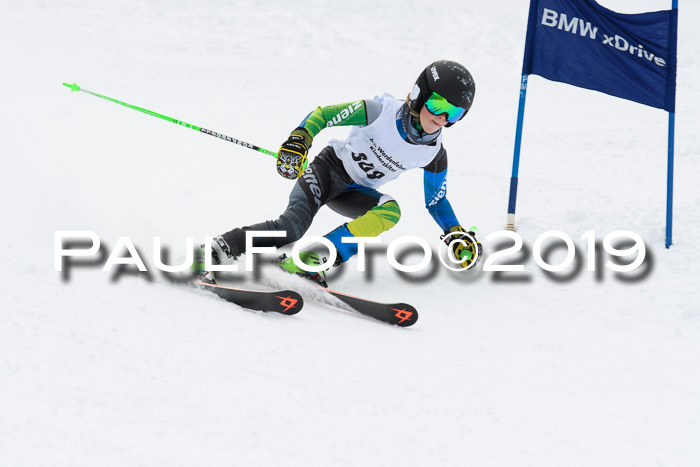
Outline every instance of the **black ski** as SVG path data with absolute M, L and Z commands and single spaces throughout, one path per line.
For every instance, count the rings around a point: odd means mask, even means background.
M 298 313 L 302 309 L 304 302 L 302 296 L 296 292 L 291 290 L 269 291 L 263 291 L 239 289 L 198 281 L 194 281 L 193 285 L 200 287 L 213 293 L 225 300 L 238 305 L 244 308 L 269 312 L 275 312 L 287 315 L 292 315 Z
M 418 318 L 418 311 L 412 306 L 405 303 L 383 303 L 353 296 L 340 292 L 329 289 L 325 289 L 326 292 L 346 304 L 352 309 L 359 313 L 393 325 L 404 327 L 414 325 Z

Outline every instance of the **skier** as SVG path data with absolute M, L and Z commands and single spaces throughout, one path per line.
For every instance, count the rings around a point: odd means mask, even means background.
M 288 205 L 279 218 L 232 230 L 214 238 L 212 245 L 212 261 L 219 264 L 230 264 L 245 252 L 245 231 L 286 231 L 284 237 L 256 237 L 253 245 L 280 247 L 299 240 L 309 228 L 316 213 L 324 205 L 351 219 L 325 235 L 338 251 L 334 267 L 350 258 L 358 251 L 357 243 L 342 243 L 342 237 L 373 237 L 391 229 L 399 220 L 401 213 L 398 203 L 389 195 L 381 193 L 378 188 L 410 169 L 423 168 L 426 208 L 444 233 L 442 237 L 449 245 L 456 264 L 466 269 L 479 260 L 482 246 L 475 239 L 474 232 L 467 232 L 460 224 L 446 196 L 447 153 L 442 144 L 442 128 L 451 126 L 464 117 L 471 107 L 475 93 L 475 84 L 469 70 L 454 61 L 441 60 L 431 64 L 422 71 L 406 100 L 395 98 L 388 94 L 371 99 L 317 108 L 308 115 L 281 146 L 276 165 L 278 173 L 283 177 L 297 181 L 289 197 Z M 323 128 L 331 126 L 353 126 L 349 136 L 343 140 L 332 140 L 303 171 L 313 139 Z M 320 265 L 327 248 L 321 244 L 314 244 L 298 255 L 305 265 Z M 278 264 L 289 272 L 307 276 L 325 286 L 324 273 L 308 273 L 283 254 Z M 204 271 L 202 253 L 193 267 L 201 277 L 212 279 L 211 273 Z

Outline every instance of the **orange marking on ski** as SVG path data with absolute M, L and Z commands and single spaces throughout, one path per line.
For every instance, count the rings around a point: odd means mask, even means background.
M 392 308 L 392 310 L 397 312 L 394 316 L 400 319 L 399 324 L 405 321 L 410 319 L 413 314 L 414 313 L 405 309 L 397 310 L 399 309 Z
M 295 307 L 298 301 L 299 300 L 289 297 L 283 297 L 277 296 L 275 297 L 281 299 L 280 306 L 286 307 L 282 312 L 282 313 L 286 313 L 289 309 L 291 309 Z
M 325 288 L 326 291 L 329 292 L 360 300 L 368 302 L 378 303 L 379 304 L 384 304 L 381 302 L 379 302 L 361 297 L 354 296 L 349 294 L 336 291 L 331 289 Z
M 239 291 L 243 291 L 244 292 L 249 290 L 247 290 L 224 286 L 221 285 L 198 281 L 199 282 L 195 282 L 196 284 L 204 286 L 221 288 L 222 289 L 226 289 Z

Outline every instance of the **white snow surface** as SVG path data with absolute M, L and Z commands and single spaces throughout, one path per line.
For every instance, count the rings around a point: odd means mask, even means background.
M 465 226 L 477 225 L 479 237 L 504 229 L 528 6 L 525 0 L 488 2 L 391 0 L 319 1 L 57 1 L 0 2 L 2 57 L 2 272 L 0 324 L 0 465 L 5 466 L 443 466 L 694 466 L 700 464 L 700 252 L 697 230 L 700 226 L 700 39 L 698 2 L 680 2 L 673 247 L 664 249 L 667 112 L 532 76 L 528 90 L 516 224 L 527 248 L 524 273 L 452 272 L 437 264 L 429 272 L 401 275 L 392 269 L 379 248 L 368 273 L 358 272 L 355 258 L 330 280 L 335 289 L 381 301 L 405 301 L 417 307 L 421 317 L 412 328 L 398 328 L 310 302 L 294 317 L 246 311 L 226 302 L 164 284 L 152 260 L 152 238 L 159 235 L 176 257 L 184 254 L 184 238 L 219 234 L 232 228 L 277 217 L 293 184 L 277 175 L 272 158 L 81 93 L 70 93 L 63 81 L 274 150 L 313 108 L 387 93 L 408 94 L 418 73 L 434 59 L 452 59 L 468 65 L 478 85 L 474 107 L 463 121 L 443 133 L 450 160 L 449 198 Z M 122 235 L 132 239 L 152 272 L 153 281 L 101 271 L 101 263 L 71 269 L 69 281 L 54 270 L 54 231 L 89 230 L 100 236 L 107 255 Z M 584 232 L 595 231 L 599 241 L 615 229 L 639 233 L 648 248 L 644 272 L 618 275 L 600 263 L 596 272 L 586 271 Z M 403 235 L 419 236 L 437 247 L 440 231 L 423 206 L 422 172 L 414 171 L 382 188 L 402 205 L 402 221 L 382 238 L 384 246 Z M 535 264 L 531 252 L 536 237 L 550 230 L 561 230 L 577 242 L 581 270 L 556 273 L 566 281 L 554 281 Z M 670 0 L 603 0 L 604 7 L 628 13 L 670 8 Z M 308 233 L 321 236 L 345 220 L 324 207 Z M 314 141 L 313 155 L 347 128 L 325 129 Z M 557 249 L 551 263 L 563 260 L 563 249 Z

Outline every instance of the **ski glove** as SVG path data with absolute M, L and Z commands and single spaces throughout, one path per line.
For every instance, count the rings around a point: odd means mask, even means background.
M 464 269 L 468 269 L 476 265 L 481 258 L 482 254 L 482 244 L 476 240 L 475 232 L 471 231 L 467 232 L 463 227 L 457 225 L 452 227 L 441 236 L 441 240 L 448 246 L 452 256 L 450 259 L 455 265 Z
M 311 135 L 303 128 L 299 127 L 292 132 L 287 140 L 282 145 L 279 150 L 276 165 L 278 173 L 283 177 L 294 180 L 298 178 L 306 167 L 307 161 L 308 149 L 311 147 L 312 139 Z

